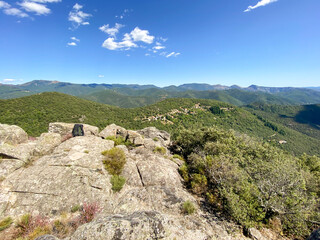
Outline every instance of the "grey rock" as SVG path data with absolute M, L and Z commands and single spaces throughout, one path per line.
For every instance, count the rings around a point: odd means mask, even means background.
M 28 136 L 26 132 L 23 129 L 19 127 L 14 125 L 0 124 L 0 145 L 6 144 L 15 145 L 26 142 L 28 140 Z
M 49 126 L 49 133 L 57 133 L 61 135 L 62 136 L 68 135 L 68 134 L 72 133 L 73 128 L 75 124 L 76 123 L 68 123 L 57 122 L 53 123 L 50 123 Z M 99 133 L 99 128 L 97 127 L 86 124 L 83 124 L 83 127 L 85 136 L 93 135 L 97 136 Z
M 306 239 L 309 240 L 320 240 L 320 228 L 316 230 L 312 232 L 312 234 Z
M 127 130 L 121 127 L 114 124 L 110 124 L 112 125 L 109 125 L 99 133 L 99 136 L 104 138 L 111 137 L 121 136 L 126 139 L 127 135 Z
M 44 236 L 40 236 L 35 239 L 36 240 L 60 240 L 58 238 L 52 235 L 42 235 Z
M 57 147 L 61 142 L 61 135 L 57 133 L 43 133 L 38 139 L 36 142 L 36 146 L 33 153 L 34 156 L 43 156 L 43 155 L 51 153 L 55 147 Z
M 161 142 L 162 146 L 166 146 L 165 147 L 169 146 L 170 142 L 170 134 L 165 131 L 161 130 L 156 129 L 158 128 L 152 127 L 148 127 L 138 131 L 138 133 L 145 137 L 145 138 L 156 139 Z
M 72 206 L 86 202 L 98 202 L 103 208 L 110 197 L 111 192 L 110 176 L 104 169 L 102 162 L 102 157 L 101 152 L 105 150 L 111 149 L 114 145 L 113 141 L 104 140 L 98 137 L 93 136 L 70 138 L 58 146 L 52 154 L 42 157 L 33 163 L 31 167 L 18 169 L 8 176 L 0 185 L 0 217 L 6 215 L 17 216 L 29 212 L 39 213 L 49 215 L 54 212 L 68 211 Z
M 144 144 L 144 140 L 140 134 L 135 131 L 129 130 L 126 132 L 128 133 L 127 138 L 127 140 L 134 144 L 134 145 L 139 146 L 143 145 Z

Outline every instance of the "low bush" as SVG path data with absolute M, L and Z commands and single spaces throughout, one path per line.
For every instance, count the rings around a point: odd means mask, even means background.
M 128 146 L 132 146 L 133 144 L 130 142 L 126 140 L 121 136 L 110 136 L 106 138 L 106 140 L 110 140 L 114 141 L 115 146 L 122 145 L 124 145 L 128 147 Z
M 123 169 L 126 162 L 126 157 L 124 152 L 123 151 L 123 150 L 116 148 L 111 148 L 113 149 L 102 152 L 102 156 L 103 154 L 105 157 L 105 159 L 103 161 L 105 168 L 108 172 L 109 174 L 114 175 L 120 175 Z
M 77 204 L 78 205 L 74 205 L 71 209 L 71 211 L 70 209 L 71 213 L 74 213 L 80 210 L 81 208 L 81 206 Z
M 164 155 L 166 153 L 166 149 L 163 147 L 155 147 L 153 151 L 154 153 L 158 153 Z
M 48 234 L 52 231 L 51 230 L 49 219 L 45 217 L 40 215 L 36 216 L 32 216 L 31 214 L 25 214 L 20 218 L 16 224 L 17 228 L 16 236 L 14 237 L 18 238 L 21 237 L 22 239 L 29 240 L 33 240 L 39 236 L 43 235 Z
M 92 202 L 94 203 L 85 203 L 84 202 L 83 207 L 80 213 L 79 219 L 79 223 L 82 224 L 88 223 L 92 221 L 96 215 L 98 213 L 102 210 L 100 206 L 97 202 Z
M 113 175 L 111 178 L 112 189 L 114 192 L 118 192 L 122 189 L 124 184 L 125 184 L 126 180 L 124 177 L 117 175 Z
M 190 215 L 194 213 L 196 209 L 195 208 L 194 204 L 190 201 L 189 200 L 185 202 L 184 202 L 182 206 L 182 210 L 184 214 Z
M 247 228 L 266 225 L 273 219 L 277 218 L 281 221 L 282 231 L 289 236 L 299 239 L 308 236 L 312 229 L 310 222 L 320 222 L 319 206 L 320 190 L 320 158 L 304 155 L 299 158 L 291 155 L 269 144 L 260 142 L 247 136 L 236 136 L 233 131 L 224 131 L 217 128 L 206 128 L 194 130 L 182 130 L 176 138 L 175 144 L 177 145 L 176 152 L 183 155 L 186 160 L 179 170 L 187 185 L 193 192 L 205 198 L 208 204 L 240 224 Z
M 10 227 L 13 221 L 11 217 L 8 217 L 0 221 L 0 231 L 2 231 Z

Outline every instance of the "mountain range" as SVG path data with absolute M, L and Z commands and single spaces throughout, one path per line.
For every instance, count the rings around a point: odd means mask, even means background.
M 307 104 L 315 104 L 320 103 L 320 88 L 304 88 L 282 87 L 265 87 L 254 85 L 244 88 L 234 85 L 230 86 L 202 84 L 197 83 L 185 84 L 178 86 L 173 85 L 161 88 L 154 85 L 122 84 L 77 84 L 65 82 L 39 80 L 35 80 L 30 82 L 18 85 L 14 85 L 0 84 L 0 99 L 8 99 L 31 95 L 43 92 L 59 92 L 106 104 L 127 108 L 139 107 L 155 103 L 164 99 L 171 98 L 188 98 L 213 99 L 233 104 L 238 106 L 245 105 L 257 102 L 269 104 L 296 105 Z

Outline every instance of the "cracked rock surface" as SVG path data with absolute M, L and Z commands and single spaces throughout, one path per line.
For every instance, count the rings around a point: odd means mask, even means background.
M 61 213 L 70 211 L 73 206 L 93 202 L 98 203 L 102 209 L 98 216 L 91 222 L 80 226 L 73 235 L 64 240 L 153 239 L 213 239 L 226 240 L 237 239 L 241 240 L 248 239 L 239 231 L 231 232 L 222 221 L 218 221 L 215 217 L 201 210 L 197 199 L 185 189 L 183 181 L 178 172 L 179 165 L 170 159 L 169 150 L 165 155 L 153 152 L 155 147 L 168 147 L 170 143 L 170 135 L 155 128 L 148 128 L 135 132 L 126 130 L 113 124 L 107 127 L 99 135 L 94 127 L 87 127 L 91 133 L 84 136 L 71 138 L 61 143 L 61 136 L 69 133 L 72 129 L 71 124 L 56 123 L 50 125 L 50 133 L 44 134 L 35 141 L 20 144 L 9 154 L 11 158 L 2 160 L 0 172 L 4 177 L 0 185 L 0 218 L 8 216 L 18 216 L 28 213 L 45 215 L 53 219 Z M 124 146 L 116 146 L 124 151 L 127 161 L 121 175 L 127 180 L 121 191 L 116 193 L 112 191 L 110 181 L 111 175 L 104 169 L 102 152 L 114 147 L 114 141 L 104 139 L 101 137 L 124 135 L 128 136 L 129 141 L 136 142 L 138 147 L 128 149 Z M 193 202 L 197 210 L 196 214 L 185 216 L 181 211 L 182 204 L 188 200 Z M 30 156 L 34 157 L 32 164 L 25 166 L 25 152 Z M 56 239 L 47 235 L 37 239 Z M 20 152 L 15 150 L 24 148 Z M 29 147 L 24 149 L 26 143 Z

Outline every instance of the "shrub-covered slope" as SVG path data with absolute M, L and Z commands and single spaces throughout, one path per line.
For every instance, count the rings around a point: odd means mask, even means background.
M 155 126 L 160 129 L 166 130 L 172 133 L 179 132 L 182 127 L 193 129 L 204 127 L 216 126 L 222 129 L 233 129 L 238 132 L 243 133 L 260 138 L 284 149 L 299 154 L 305 152 L 309 154 L 320 154 L 320 140 L 309 136 L 289 128 L 279 123 L 265 120 L 241 108 L 236 107 L 232 105 L 212 100 L 196 99 L 168 99 L 149 106 L 131 109 L 123 109 L 93 102 L 75 97 L 59 93 L 43 93 L 35 95 L 16 99 L 6 100 L 0 100 L 0 122 L 3 123 L 19 125 L 31 135 L 36 136 L 46 131 L 50 122 L 81 122 L 97 126 L 102 128 L 109 124 L 114 123 L 132 129 L 139 129 L 150 126 Z M 278 141 L 286 141 L 285 144 L 280 145 Z

